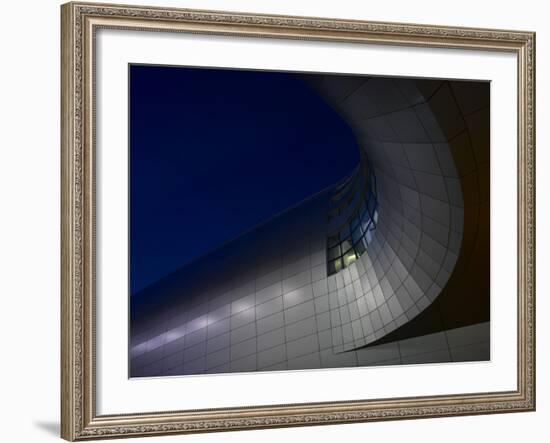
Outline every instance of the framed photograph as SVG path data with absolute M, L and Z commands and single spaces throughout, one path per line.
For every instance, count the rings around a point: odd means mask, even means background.
M 73 440 L 525 411 L 535 410 L 535 34 L 527 32 L 82 3 L 62 5 L 62 438 Z

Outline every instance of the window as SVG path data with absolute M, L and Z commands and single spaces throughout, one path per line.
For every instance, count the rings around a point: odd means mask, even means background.
M 366 184 L 355 189 L 345 201 L 345 205 L 341 205 L 341 197 L 351 188 L 355 188 L 352 183 L 356 184 L 363 180 L 348 180 L 336 190 L 336 194 L 331 199 L 331 203 L 337 202 L 338 207 L 329 210 L 329 220 L 345 212 L 350 205 L 355 202 L 356 209 L 351 218 L 342 224 L 339 229 L 329 235 L 327 239 L 327 269 L 328 275 L 332 275 L 349 266 L 363 254 L 372 240 L 378 217 L 375 178 L 370 172 Z

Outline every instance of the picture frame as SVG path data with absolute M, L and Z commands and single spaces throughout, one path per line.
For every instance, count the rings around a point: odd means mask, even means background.
M 61 232 L 61 289 L 61 437 L 70 441 L 104 438 L 140 436 L 344 423 L 528 411 L 535 411 L 535 35 L 531 32 L 372 22 L 335 19 L 262 15 L 256 14 L 72 2 L 61 6 L 62 37 L 61 41 L 62 121 Z M 422 48 L 426 50 L 464 50 L 512 54 L 516 57 L 517 75 L 517 187 L 517 308 L 516 389 L 433 395 L 420 395 L 320 401 L 291 401 L 273 404 L 249 404 L 233 407 L 207 406 L 176 411 L 172 408 L 142 412 L 130 410 L 105 414 L 98 413 L 98 327 L 97 268 L 98 238 L 96 190 L 104 174 L 97 169 L 96 95 L 98 84 L 96 66 L 97 32 L 102 29 L 130 32 L 216 36 L 223 38 L 254 38 L 292 42 L 325 42 L 333 44 L 380 45 L 384 48 Z

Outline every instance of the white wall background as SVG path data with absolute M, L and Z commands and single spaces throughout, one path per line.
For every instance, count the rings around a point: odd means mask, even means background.
M 1 440 L 7 442 L 33 442 L 56 441 L 59 429 L 59 116 L 59 0 L 29 0 L 3 4 L 0 32 L 0 214 L 0 394 Z M 550 86 L 544 81 L 550 77 L 550 32 L 545 2 L 530 0 L 520 2 L 465 0 L 452 2 L 391 0 L 374 2 L 339 1 L 259 0 L 252 2 L 241 0 L 127 0 L 131 3 L 195 8 L 349 18 L 358 19 L 532 30 L 537 32 L 537 101 L 538 227 L 538 325 L 537 329 L 538 357 L 538 412 L 532 413 L 284 429 L 156 438 L 139 441 L 233 442 L 313 440 L 319 442 L 354 440 L 427 442 L 502 441 L 547 441 L 546 419 L 550 413 L 550 384 L 546 376 L 550 369 L 550 358 L 547 352 L 550 338 L 550 323 L 543 320 L 550 310 L 550 302 L 545 296 L 550 288 L 550 280 L 545 264 L 550 262 L 550 233 L 542 228 L 550 224 L 550 208 L 545 192 L 550 186 L 550 174 L 545 172 L 550 165 L 550 131 L 544 123 L 550 119 Z

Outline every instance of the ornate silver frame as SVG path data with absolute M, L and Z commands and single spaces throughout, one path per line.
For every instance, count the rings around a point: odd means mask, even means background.
M 61 436 L 70 441 L 103 438 L 343 423 L 508 412 L 531 411 L 535 410 L 535 34 L 531 32 L 445 27 L 441 26 L 386 23 L 174 9 L 81 3 L 62 5 L 61 73 L 62 77 L 62 178 L 62 216 L 61 387 Z M 95 257 L 94 84 L 93 58 L 95 30 L 105 28 L 195 33 L 401 45 L 507 51 L 517 55 L 518 63 L 518 377 L 516 391 L 455 395 L 266 406 L 99 416 L 95 407 Z

